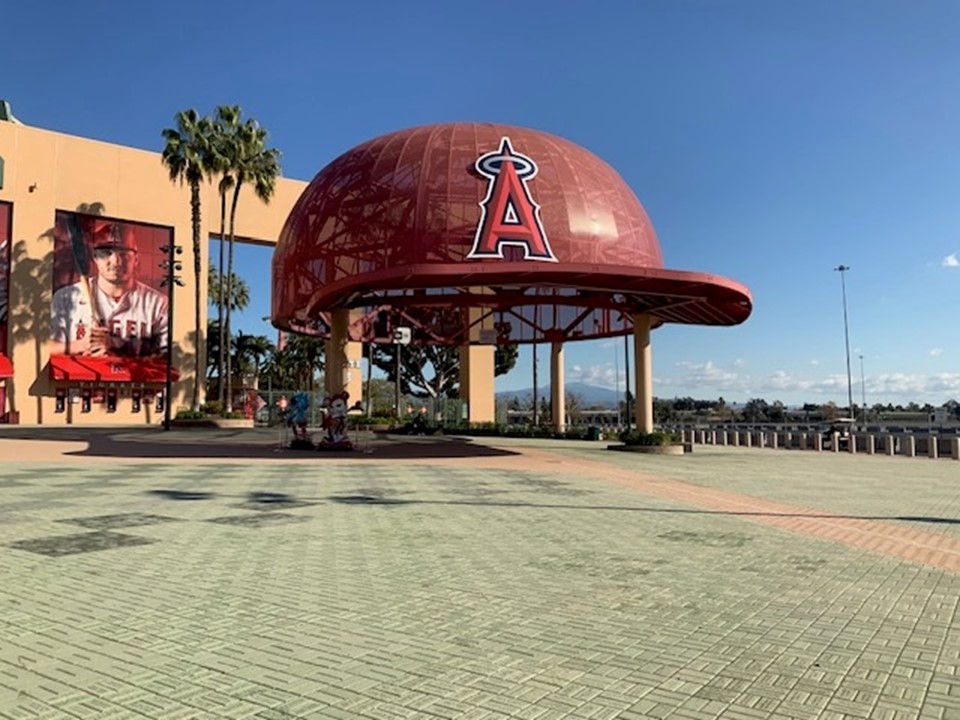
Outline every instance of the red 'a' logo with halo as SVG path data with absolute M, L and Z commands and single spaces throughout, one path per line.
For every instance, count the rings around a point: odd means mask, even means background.
M 539 215 L 539 206 L 532 198 L 527 182 L 534 178 L 539 170 L 536 163 L 530 158 L 514 151 L 508 137 L 502 137 L 499 149 L 482 155 L 475 163 L 476 170 L 489 180 L 487 194 L 481 204 L 481 216 L 472 248 L 466 257 L 470 259 L 481 258 L 503 258 L 503 246 L 507 245 L 523 247 L 525 260 L 558 262 L 551 249 Z

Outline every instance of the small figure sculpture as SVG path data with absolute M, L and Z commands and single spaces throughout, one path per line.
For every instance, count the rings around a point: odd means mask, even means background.
M 319 446 L 319 449 L 326 449 L 349 450 L 354 447 L 347 434 L 348 392 L 344 391 L 324 398 L 322 405 L 326 410 L 323 422 L 323 427 L 326 431 L 326 435 Z
M 307 414 L 309 407 L 309 395 L 304 392 L 298 392 L 293 396 L 286 413 L 286 421 L 293 433 L 293 439 L 290 445 L 291 449 L 313 449 L 314 445 L 307 435 Z

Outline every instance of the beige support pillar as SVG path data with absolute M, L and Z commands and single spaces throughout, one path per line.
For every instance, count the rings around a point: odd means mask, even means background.
M 868 455 L 874 455 L 876 451 L 875 437 L 872 433 L 866 436 L 866 440 L 867 444 L 866 449 Z
M 929 458 L 936 459 L 939 457 L 939 436 L 930 434 L 927 439 L 927 453 Z
M 955 437 L 951 439 L 951 458 L 955 460 L 960 460 L 960 438 Z
M 813 435 L 813 449 L 817 452 L 822 452 L 823 446 L 823 438 L 822 434 L 818 432 Z
M 652 432 L 654 428 L 653 420 L 652 371 L 650 337 L 650 316 L 644 313 L 633 314 L 635 362 L 635 416 L 637 431 L 647 433 Z
M 564 381 L 564 350 L 562 342 L 552 342 L 551 347 L 551 410 L 554 428 L 562 433 L 566 428 L 565 388 Z
M 349 394 L 349 399 L 348 401 L 351 406 L 358 402 L 364 405 L 363 390 L 364 385 L 363 378 L 363 343 L 349 340 L 346 344 L 345 352 L 348 366 L 346 374 L 346 379 L 345 388 Z
M 362 357 L 362 344 L 348 340 L 348 329 L 350 317 L 350 311 L 346 309 L 339 309 L 331 312 L 331 326 L 330 335 L 325 344 L 324 392 L 327 397 L 343 391 L 348 392 L 350 406 L 362 399 L 362 374 L 360 364 Z
M 495 369 L 495 347 L 491 345 L 472 345 L 460 348 L 460 398 L 468 404 L 468 414 L 467 418 L 469 423 L 495 423 L 494 375 Z
M 347 354 L 349 311 L 344 308 L 335 310 L 331 314 L 331 322 L 330 335 L 325 344 L 324 373 L 325 382 L 324 387 L 326 396 L 331 396 L 347 388 Z
M 891 456 L 895 455 L 896 447 L 896 439 L 893 434 L 888 434 L 884 436 L 884 451 L 887 456 Z
M 908 457 L 916 457 L 916 438 L 911 434 L 905 434 L 903 437 L 903 454 Z

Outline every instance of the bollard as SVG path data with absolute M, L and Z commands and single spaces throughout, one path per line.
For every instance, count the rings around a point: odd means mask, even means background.
M 734 447 L 740 447 L 740 430 L 734 430 L 732 438 Z
M 912 458 L 916 456 L 916 439 L 912 434 L 908 434 L 903 437 L 903 454 L 907 457 Z
M 869 434 L 866 438 L 866 450 L 868 455 L 874 455 L 876 450 L 875 443 L 875 437 L 873 434 Z
M 744 437 L 745 447 L 751 447 L 753 443 L 752 444 L 753 435 L 751 431 L 746 431 Z
M 770 437 L 770 447 L 774 449 L 778 449 L 778 434 L 775 430 Z
M 896 438 L 892 434 L 888 434 L 884 436 L 884 451 L 887 456 L 894 456 L 896 453 Z
M 939 437 L 932 434 L 928 436 L 927 443 L 928 457 L 932 459 L 937 459 L 939 456 Z
M 960 438 L 956 437 L 951 439 L 951 455 L 952 459 L 956 460 L 960 460 Z
M 855 454 L 857 451 L 857 437 L 852 433 L 850 433 L 847 438 L 848 440 L 848 452 L 851 454 Z
M 807 446 L 808 432 L 801 432 L 799 438 L 799 449 L 804 450 L 808 449 Z
M 839 452 L 839 432 L 833 432 L 832 435 L 831 450 L 835 453 Z

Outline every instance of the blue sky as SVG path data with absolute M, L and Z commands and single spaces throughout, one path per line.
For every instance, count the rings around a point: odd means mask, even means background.
M 182 4 L 110 2 L 63 4 L 37 0 L 4 9 L 6 33 L 0 92 L 26 124 L 158 151 L 161 130 L 179 109 L 235 103 L 270 130 L 272 143 L 283 152 L 284 175 L 309 180 L 334 157 L 369 138 L 408 126 L 454 120 L 492 120 L 547 130 L 584 146 L 614 166 L 642 201 L 658 233 L 667 267 L 724 274 L 749 286 L 756 310 L 745 324 L 731 329 L 671 325 L 653 333 L 655 395 L 846 403 L 846 373 L 838 264 L 846 264 L 855 400 L 860 401 L 860 354 L 868 403 L 960 399 L 960 48 L 960 4 L 952 0 L 780 0 L 668 0 L 487 2 L 205 3 Z M 622 341 L 569 344 L 566 379 L 612 386 L 615 360 L 623 373 Z M 262 251 L 242 253 L 239 269 L 256 293 L 243 330 L 270 333 L 258 320 L 268 313 L 269 280 Z M 530 386 L 530 351 L 524 350 L 516 370 L 498 380 L 498 390 Z

